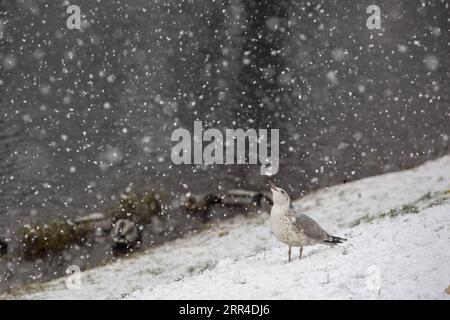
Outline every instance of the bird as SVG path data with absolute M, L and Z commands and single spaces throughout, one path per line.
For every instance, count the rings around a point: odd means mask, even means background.
M 286 191 L 281 188 L 277 187 L 272 183 L 269 183 L 273 197 L 273 204 L 270 215 L 270 223 L 272 231 L 276 238 L 288 246 L 288 260 L 291 261 L 291 247 L 300 247 L 299 258 L 301 259 L 304 246 L 309 246 L 319 244 L 335 245 L 347 240 L 343 238 L 331 235 L 323 229 L 315 220 L 304 214 L 295 212 L 290 206 L 291 201 L 289 196 Z

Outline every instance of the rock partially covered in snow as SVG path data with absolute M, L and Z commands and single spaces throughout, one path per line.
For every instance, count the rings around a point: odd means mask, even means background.
M 129 250 L 134 248 L 141 240 L 141 233 L 137 225 L 133 221 L 125 219 L 118 219 L 114 224 L 111 232 L 111 236 L 113 241 L 113 249 L 121 251 L 122 250 Z

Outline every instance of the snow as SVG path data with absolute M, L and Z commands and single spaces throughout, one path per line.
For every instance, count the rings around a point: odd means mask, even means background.
M 226 258 L 222 260 L 212 269 L 179 282 L 150 286 L 132 293 L 129 298 L 160 299 L 293 299 L 321 299 L 325 298 L 342 299 L 360 298 L 417 299 L 436 299 L 445 297 L 444 289 L 450 284 L 450 277 L 448 265 L 450 261 L 450 251 L 443 248 L 449 248 L 450 240 L 448 233 L 450 202 L 440 207 L 426 209 L 419 215 L 389 219 L 351 229 L 344 230 L 351 243 L 339 248 L 314 248 L 303 258 L 290 263 L 286 262 L 287 252 L 286 247 L 278 245 L 264 252 L 237 260 Z
M 82 273 L 81 288 L 68 290 L 65 285 L 66 279 L 60 279 L 46 284 L 24 289 L 4 298 L 40 299 L 266 299 L 337 299 L 450 299 L 444 291 L 450 284 L 449 262 L 450 256 L 450 156 L 446 156 L 413 169 L 368 178 L 314 192 L 295 202 L 294 207 L 305 211 L 331 233 L 349 239 L 343 245 L 332 247 L 319 245 L 305 248 L 302 259 L 287 263 L 287 247 L 276 240 L 270 233 L 267 214 L 254 214 L 249 217 L 239 217 L 221 224 L 214 228 L 190 237 L 182 238 L 145 252 L 140 255 Z

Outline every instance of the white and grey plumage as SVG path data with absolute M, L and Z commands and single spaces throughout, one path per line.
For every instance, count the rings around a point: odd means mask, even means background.
M 304 214 L 297 213 L 292 209 L 290 207 L 290 197 L 283 189 L 279 188 L 272 184 L 270 186 L 273 196 L 273 205 L 270 216 L 271 228 L 275 236 L 282 242 L 288 245 L 289 247 L 288 253 L 289 261 L 291 261 L 291 247 L 300 247 L 300 259 L 302 255 L 303 247 L 322 243 L 330 245 L 334 245 L 346 240 L 342 238 L 333 236 L 331 235 L 321 228 L 319 224 L 311 218 Z

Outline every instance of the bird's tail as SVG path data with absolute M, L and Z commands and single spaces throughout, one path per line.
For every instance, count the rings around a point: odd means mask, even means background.
M 322 241 L 325 243 L 334 245 L 337 244 L 344 242 L 342 241 L 347 241 L 347 239 L 343 238 L 330 235 L 329 238 L 329 239 Z

